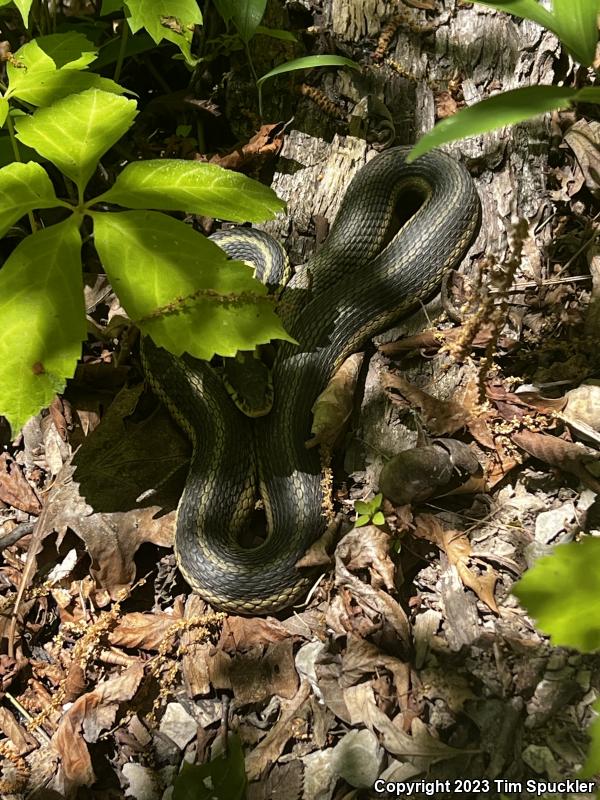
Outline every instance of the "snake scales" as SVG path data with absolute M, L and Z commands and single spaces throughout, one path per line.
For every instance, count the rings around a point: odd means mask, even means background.
M 306 592 L 314 576 L 309 572 L 296 569 L 295 564 L 323 529 L 320 455 L 303 444 L 310 438 L 311 407 L 343 360 L 433 292 L 445 271 L 460 263 L 479 225 L 479 199 L 467 169 L 440 151 L 405 164 L 406 148 L 394 148 L 374 157 L 351 181 L 325 245 L 309 264 L 310 288 L 306 290 L 292 280 L 284 294 L 280 313 L 286 328 L 300 344 L 279 343 L 273 368 L 275 396 L 272 412 L 260 419 L 250 420 L 233 405 L 218 375 L 209 364 L 188 357 L 176 358 L 144 338 L 142 352 L 145 371 L 152 387 L 193 442 L 193 453 L 188 478 L 179 504 L 175 549 L 179 568 L 189 585 L 214 606 L 238 613 L 267 613 L 286 607 Z M 254 512 L 258 488 L 263 499 L 268 530 L 267 539 L 256 548 L 244 548 L 238 539 Z M 408 191 L 423 201 L 412 217 L 394 233 L 394 212 Z

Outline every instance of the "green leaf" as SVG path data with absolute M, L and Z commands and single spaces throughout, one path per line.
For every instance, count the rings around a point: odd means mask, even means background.
M 39 46 L 36 40 L 33 40 L 20 47 L 14 54 L 14 62 L 7 62 L 6 66 L 8 79 L 10 84 L 24 77 L 31 71 L 51 71 L 56 69 L 56 65 L 52 58 Z
M 260 23 L 264 15 L 266 4 L 266 0 L 214 0 L 215 7 L 226 23 L 233 22 L 238 33 L 243 42 L 248 42 L 258 32 L 265 32 L 269 29 L 264 29 L 260 30 Z
M 257 222 L 272 218 L 286 206 L 270 188 L 241 174 L 216 165 L 177 159 L 163 159 L 133 162 L 127 165 L 118 177 L 113 187 L 102 196 L 103 200 L 136 209 L 154 208 L 164 210 L 180 210 L 239 222 L 248 221 Z
M 161 213 L 151 211 L 114 213 L 93 212 L 95 245 L 113 287 L 130 317 L 159 345 L 178 355 L 185 351 L 199 358 L 209 359 L 216 353 L 231 357 L 239 350 L 249 350 L 274 338 L 291 340 L 284 330 L 263 285 L 253 277 L 253 270 L 240 262 L 228 261 L 223 251 L 210 241 L 183 223 Z
M 577 90 L 568 87 L 546 86 L 535 86 L 522 88 L 499 94 L 475 104 L 440 122 L 428 133 L 423 136 L 411 151 L 407 159 L 409 163 L 418 157 L 441 145 L 460 139 L 488 132 L 494 129 L 524 121 L 529 118 L 556 109 L 567 107 L 576 98 Z
M 256 29 L 255 33 L 258 35 L 263 35 L 280 40 L 297 43 L 297 37 L 291 32 L 284 30 L 269 28 L 259 25 Z
M 232 20 L 242 40 L 247 43 L 254 35 L 264 15 L 266 4 L 266 0 L 239 0 L 234 4 Z
M 122 94 L 126 90 L 113 81 L 90 72 L 81 72 L 74 69 L 50 70 L 41 71 L 17 70 L 5 95 L 7 99 L 12 96 L 16 97 L 35 106 L 45 107 L 71 95 L 90 89 L 101 90 L 106 93 Z
M 383 498 L 383 493 L 379 493 L 374 496 L 370 502 L 372 506 L 373 509 L 376 510 L 380 508 Z
M 75 220 L 71 219 L 36 233 L 23 240 L 8 258 L 0 271 L 0 388 L 0 413 L 7 418 L 15 434 L 29 418 L 51 402 L 54 394 L 63 390 L 67 378 L 72 376 L 81 351 L 81 343 L 86 335 L 86 327 L 80 255 L 81 241 Z
M 548 11 L 536 0 L 474 0 L 482 4 L 536 22 L 554 33 L 571 52 L 575 59 L 584 65 L 589 66 L 593 63 L 597 39 L 597 28 L 596 19 L 598 12 L 598 0 L 554 0 L 552 13 Z
M 266 81 L 278 75 L 291 71 L 318 67 L 335 66 L 346 66 L 355 69 L 360 69 L 360 65 L 356 62 L 344 57 L 332 55 L 319 55 L 299 58 L 280 65 L 264 75 L 257 81 L 257 86 L 261 86 Z
M 578 102 L 600 104 L 600 87 L 597 86 L 593 87 L 584 87 L 577 91 L 576 95 L 574 99 Z
M 58 69 L 84 69 L 95 60 L 97 53 L 97 48 L 84 34 L 73 31 L 69 31 L 65 33 L 58 33 L 40 37 L 34 40 L 37 44 L 53 61 Z
M 357 500 L 354 504 L 354 508 L 357 513 L 360 514 L 370 515 L 371 508 L 369 503 L 363 501 Z
M 46 109 L 38 109 L 32 116 L 22 117 L 15 121 L 18 139 L 35 150 L 56 165 L 62 172 L 73 180 L 82 193 L 100 158 L 129 128 L 137 112 L 134 101 L 95 89 L 91 89 L 65 98 Z M 82 73 L 72 72 L 74 76 Z
M 571 52 L 575 59 L 585 66 L 591 66 L 594 60 L 598 36 L 597 18 L 600 8 L 597 0 L 553 0 L 553 14 L 555 23 L 552 29 Z
M 28 23 L 29 15 L 31 7 L 33 0 L 14 0 L 15 5 L 20 13 L 25 27 L 28 27 Z M 8 5 L 10 0 L 6 0 L 0 4 L 0 6 Z
M 600 716 L 597 716 L 592 722 L 587 731 L 590 737 L 590 743 L 585 762 L 577 776 L 579 778 L 591 778 L 600 773 Z M 600 714 L 600 698 L 593 704 L 592 709 L 596 714 Z
M 372 519 L 373 524 L 376 525 L 383 525 L 385 522 L 385 518 L 382 512 L 378 511 L 374 515 Z
M 244 755 L 239 737 L 235 734 L 228 737 L 228 753 L 217 757 L 208 763 L 200 765 L 184 762 L 181 771 L 175 780 L 172 800 L 244 800 L 247 781 L 245 771 Z
M 194 26 L 202 23 L 202 15 L 196 0 L 126 0 L 125 4 L 129 10 L 130 14 L 128 21 L 131 30 L 134 34 L 143 27 L 147 30 L 154 42 L 158 44 L 161 40 L 166 39 L 176 44 L 187 59 L 191 60 L 190 47 L 194 30 Z
M 0 169 L 0 237 L 4 235 L 13 224 L 31 210 L 38 208 L 49 208 L 59 205 L 56 197 L 53 186 L 45 170 L 38 164 L 32 162 L 26 163 L 14 162 Z
M 8 115 L 9 109 L 9 103 L 4 97 L 0 97 L 0 126 L 1 128 L 4 124 Z
M 369 514 L 366 514 L 358 516 L 354 523 L 354 527 L 361 527 L 369 523 L 370 521 L 370 516 Z
M 537 621 L 542 631 L 549 634 L 554 645 L 577 648 L 584 653 L 600 649 L 600 538 L 586 537 L 580 541 L 557 546 L 552 554 L 541 558 L 523 576 L 513 588 L 513 592 Z

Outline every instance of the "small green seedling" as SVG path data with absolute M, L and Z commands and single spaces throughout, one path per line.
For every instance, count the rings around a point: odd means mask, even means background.
M 353 527 L 361 527 L 370 523 L 379 526 L 385 524 L 385 519 L 381 509 L 381 505 L 383 500 L 383 496 L 380 492 L 368 501 L 355 501 L 354 506 L 357 516 Z

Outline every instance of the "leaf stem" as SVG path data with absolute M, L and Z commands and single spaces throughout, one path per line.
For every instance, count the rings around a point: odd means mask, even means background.
M 129 30 L 129 26 L 126 18 L 123 18 L 122 23 L 120 46 L 114 72 L 113 79 L 115 82 L 119 82 L 122 67 L 125 55 L 125 52 L 128 39 Z
M 259 114 L 262 120 L 262 97 L 261 88 L 258 83 L 258 77 L 256 72 L 254 66 L 250 52 L 248 41 L 244 41 L 244 44 L 246 55 L 248 62 L 258 94 Z

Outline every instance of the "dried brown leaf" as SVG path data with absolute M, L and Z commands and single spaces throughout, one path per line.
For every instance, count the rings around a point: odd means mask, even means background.
M 596 463 L 600 460 L 600 455 L 597 451 L 579 444 L 569 442 L 552 435 L 525 430 L 521 430 L 511 434 L 512 441 L 532 456 L 554 467 L 576 475 L 589 488 L 596 492 L 600 492 L 600 481 L 587 468 L 587 464 Z
M 6 452 L 0 454 L 0 499 L 8 505 L 30 514 L 39 515 L 41 504 L 34 491 L 23 475 L 21 468 Z
M 572 125 L 564 136 L 564 140 L 574 153 L 585 180 L 586 185 L 590 191 L 597 193 L 600 189 L 600 122 L 581 119 Z
M 425 772 L 433 763 L 460 755 L 460 751 L 445 744 L 431 735 L 426 725 L 417 718 L 413 719 L 411 727 L 411 735 L 407 734 L 381 710 L 377 705 L 372 687 L 365 683 L 353 688 L 355 696 L 353 704 L 354 708 L 360 709 L 360 717 L 352 719 L 352 724 L 362 723 L 373 732 L 377 731 L 380 735 L 383 746 L 390 753 L 400 756 L 417 765 Z
M 340 632 L 353 632 L 365 636 L 380 629 L 384 634 L 408 644 L 410 636 L 410 628 L 407 616 L 399 603 L 384 590 L 371 586 L 352 574 L 346 566 L 354 555 L 353 537 L 346 542 L 347 536 L 339 543 L 336 553 L 335 582 L 337 586 L 345 591 L 343 595 L 343 609 L 337 603 L 330 611 L 333 616 L 337 617 L 335 624 Z
M 435 435 L 452 434 L 466 426 L 471 413 L 461 404 L 450 400 L 446 401 L 437 399 L 425 391 L 418 388 L 399 375 L 393 375 L 387 372 L 383 381 L 384 389 L 395 390 L 401 394 L 411 406 L 417 406 L 421 411 L 424 423 L 428 430 Z
M 243 652 L 259 645 L 263 645 L 281 641 L 290 638 L 289 632 L 276 620 L 272 618 L 251 618 L 228 616 L 223 623 L 220 641 L 218 646 L 229 653 Z
M 96 741 L 101 731 L 113 724 L 120 703 L 130 701 L 136 692 L 143 677 L 144 669 L 142 664 L 136 664 L 118 675 L 102 683 L 91 692 L 83 695 L 71 706 L 63 716 L 52 740 L 53 745 L 60 757 L 67 788 L 73 789 L 78 786 L 89 786 L 94 782 L 95 777 L 86 741 L 92 742 Z
M 130 648 L 139 648 L 147 650 L 158 650 L 165 637 L 180 617 L 180 615 L 169 614 L 162 612 L 149 613 L 133 612 L 121 617 L 114 628 L 110 633 L 109 638 L 112 644 Z
M 350 531 L 343 539 L 343 559 L 348 570 L 353 571 L 368 569 L 371 585 L 378 589 L 383 588 L 390 592 L 396 592 L 395 577 L 396 567 L 390 556 L 392 537 L 387 533 L 374 525 L 367 525 Z
M 310 695 L 310 686 L 307 682 L 303 681 L 294 697 L 290 701 L 282 703 L 282 713 L 278 721 L 270 730 L 267 735 L 246 757 L 246 772 L 249 781 L 255 780 L 263 774 L 270 765 L 276 761 L 293 735 L 292 723 L 295 716 L 308 699 Z
M 257 162 L 261 162 L 268 158 L 274 158 L 280 151 L 283 144 L 284 126 L 280 123 L 263 125 L 258 132 L 247 143 L 237 147 L 229 153 L 224 155 L 216 155 L 210 158 L 210 162 L 228 169 L 244 171 Z
M 4 707 L 0 707 L 0 728 L 6 739 L 10 740 L 15 750 L 18 755 L 24 755 L 35 749 L 38 745 L 37 740 L 20 724 L 12 713 Z
M 325 389 L 319 396 L 313 406 L 313 421 L 311 429 L 313 438 L 306 443 L 306 447 L 324 446 L 331 450 L 343 432 L 353 409 L 355 389 L 363 359 L 363 354 L 358 353 L 351 356 L 345 361 L 332 378 Z
M 463 584 L 474 591 L 477 596 L 495 613 L 500 613 L 494 597 L 494 589 L 498 576 L 491 566 L 484 564 L 472 555 L 471 545 L 467 535 L 463 532 L 444 528 L 434 516 L 427 514 L 421 514 L 415 520 L 415 530 L 414 535 L 425 538 L 435 544 L 446 553 L 449 563 L 455 566 Z M 484 571 L 483 575 L 479 575 L 472 567 L 472 563 L 482 567 Z

